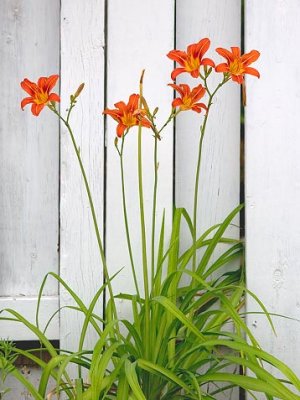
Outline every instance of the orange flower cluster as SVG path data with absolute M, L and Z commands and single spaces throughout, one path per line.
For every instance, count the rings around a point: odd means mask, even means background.
M 171 77 L 174 81 L 178 75 L 185 72 L 189 74 L 194 78 L 199 78 L 205 79 L 209 67 L 217 72 L 223 72 L 227 78 L 241 84 L 243 83 L 245 74 L 253 75 L 259 78 L 260 74 L 257 70 L 248 66 L 258 59 L 260 54 L 257 50 L 253 50 L 249 53 L 242 55 L 239 47 L 231 47 L 231 51 L 221 48 L 217 48 L 216 52 L 225 58 L 227 62 L 216 65 L 212 59 L 203 57 L 210 47 L 210 39 L 204 38 L 197 43 L 189 45 L 186 51 L 176 50 L 170 51 L 167 55 L 170 59 L 178 63 L 182 67 L 175 68 L 171 74 Z M 196 103 L 199 99 L 205 95 L 205 88 L 201 85 L 191 89 L 187 84 L 174 85 L 176 84 L 169 84 L 182 96 L 173 100 L 172 107 L 179 107 L 180 111 L 191 110 L 200 112 L 201 108 L 208 109 L 203 103 Z M 202 66 L 205 67 L 203 73 L 199 72 Z
M 227 61 L 216 65 L 212 59 L 205 57 L 205 53 L 209 50 L 210 42 L 209 38 L 203 38 L 198 43 L 190 44 L 185 51 L 179 50 L 172 50 L 166 56 L 180 65 L 180 67 L 174 69 L 170 76 L 174 82 L 179 74 L 188 73 L 194 78 L 199 78 L 203 80 L 204 86 L 200 84 L 192 89 L 186 84 L 168 84 L 178 93 L 180 97 L 175 98 L 172 103 L 173 109 L 179 108 L 179 111 L 193 110 L 199 114 L 202 109 L 207 112 L 207 105 L 198 102 L 206 94 L 206 79 L 212 70 L 218 73 L 223 73 L 226 81 L 230 79 L 239 84 L 243 84 L 246 73 L 260 78 L 260 74 L 256 69 L 249 66 L 259 58 L 260 54 L 256 49 L 242 55 L 239 47 L 231 47 L 231 51 L 223 48 L 217 48 L 216 52 L 220 55 Z M 122 137 L 127 130 L 134 126 L 140 125 L 149 128 L 153 128 L 148 111 L 139 106 L 140 98 L 138 94 L 131 94 L 127 104 L 122 101 L 115 103 L 115 109 L 106 108 L 102 113 L 112 117 L 118 124 L 116 130 L 117 137 Z M 21 103 L 22 110 L 26 104 L 32 104 L 31 110 L 34 116 L 38 116 L 44 107 L 50 103 L 59 102 L 61 98 L 56 94 L 51 92 L 58 79 L 58 75 L 52 75 L 49 77 L 40 77 L 37 84 L 25 79 L 21 82 L 21 86 L 30 96 L 23 99 Z

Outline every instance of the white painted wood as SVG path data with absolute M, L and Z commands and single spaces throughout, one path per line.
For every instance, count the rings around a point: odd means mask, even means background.
M 139 92 L 139 80 L 142 69 L 146 70 L 144 80 L 144 95 L 152 111 L 158 105 L 157 123 L 159 127 L 165 120 L 171 110 L 172 90 L 166 86 L 170 80 L 171 66 L 165 54 L 173 48 L 174 38 L 174 2 L 170 0 L 165 1 L 153 0 L 142 1 L 134 0 L 111 0 L 108 5 L 108 46 L 107 107 L 114 108 L 114 103 L 122 100 L 127 103 L 130 94 Z M 107 118 L 107 211 L 106 238 L 107 260 L 111 274 L 124 267 L 113 283 L 115 293 L 124 292 L 135 293 L 126 241 L 123 216 L 119 157 L 114 146 L 114 141 L 116 134 L 116 124 L 111 118 Z M 129 226 L 135 263 L 141 292 L 143 288 L 141 254 L 141 232 L 140 228 L 137 174 L 137 128 L 132 128 L 125 140 L 124 160 Z M 162 135 L 162 139 L 158 146 L 159 176 L 157 207 L 157 234 L 161 223 L 163 209 L 166 209 L 166 237 L 169 238 L 172 205 L 173 165 L 173 139 L 172 128 L 170 124 Z M 148 262 L 150 271 L 150 249 L 153 181 L 153 149 L 154 139 L 149 129 L 143 129 L 143 143 L 144 193 L 146 224 L 148 247 Z M 118 305 L 121 318 L 130 315 L 127 305 L 121 301 Z
M 104 0 L 95 0 L 87 2 L 77 0 L 61 0 L 61 72 L 62 108 L 63 112 L 68 107 L 70 94 L 75 92 L 78 86 L 82 81 L 86 84 L 71 118 L 71 123 L 86 171 L 94 201 L 99 224 L 100 232 L 102 232 L 103 211 L 103 183 L 104 137 L 101 113 L 103 109 L 104 87 Z M 61 197 L 60 201 L 61 223 L 61 248 L 60 271 L 61 277 L 67 282 L 87 305 L 103 282 L 102 269 L 94 229 L 87 197 L 76 156 L 69 136 L 64 126 L 61 126 Z M 60 336 L 62 348 L 77 349 L 82 320 L 80 313 L 76 312 L 64 311 L 61 315 L 61 325 Z M 74 304 L 69 293 L 61 288 L 60 295 L 60 306 Z M 87 340 L 86 346 L 92 345 L 96 339 L 92 333 Z M 101 304 L 94 310 L 101 314 Z
M 247 281 L 249 288 L 257 294 L 270 312 L 277 313 L 300 320 L 300 282 L 299 278 L 300 224 L 299 202 L 300 198 L 300 166 L 299 159 L 300 137 L 299 119 L 300 99 L 298 80 L 299 73 L 300 51 L 295 39 L 300 33 L 300 9 L 298 0 L 286 1 L 281 0 L 257 2 L 248 0 L 246 11 L 246 50 L 257 49 L 262 52 L 257 67 L 261 73 L 261 80 L 248 78 L 247 89 L 248 105 L 246 109 L 246 228 L 247 250 Z M 277 332 L 277 338 L 273 335 L 265 317 L 249 315 L 248 320 L 249 327 L 255 328 L 255 333 L 264 348 L 284 361 L 300 374 L 299 354 L 300 344 L 300 322 L 274 316 L 274 321 Z M 259 309 L 249 297 L 247 311 L 253 311 Z M 262 24 L 262 16 L 267 16 L 267 24 Z
M 215 98 L 208 121 L 203 146 L 198 203 L 197 231 L 199 235 L 211 226 L 222 221 L 239 203 L 240 187 L 240 85 L 230 81 L 221 90 Z M 208 37 L 211 41 L 211 47 L 206 56 L 211 58 L 217 63 L 223 62 L 220 56 L 215 52 L 215 48 L 220 47 L 240 46 L 241 18 L 240 2 L 233 0 L 220 1 L 190 0 L 187 8 L 187 1 L 177 0 L 176 5 L 176 48 L 186 51 L 187 45 L 198 42 L 202 38 Z M 177 117 L 176 124 L 176 151 L 175 166 L 176 180 L 175 187 L 176 205 L 187 209 L 192 218 L 193 210 L 195 175 L 199 144 L 200 127 L 203 122 L 203 113 L 199 114 L 188 110 Z M 177 79 L 178 83 L 189 83 L 191 87 L 199 85 L 201 79 L 194 79 L 183 73 Z M 211 88 L 215 87 L 222 79 L 222 74 L 211 74 Z M 225 394 L 232 400 L 237 400 L 239 396 L 239 390 L 235 389 Z M 191 240 L 190 235 L 187 231 L 183 238 L 184 246 L 191 246 Z M 239 229 L 231 226 L 228 230 L 233 237 L 239 237 Z M 240 219 L 236 218 L 234 222 L 238 225 Z M 219 396 L 224 399 L 224 394 Z M 203 101 L 207 103 L 207 98 Z
M 240 126 L 240 85 L 230 81 L 221 90 L 215 99 L 208 122 L 203 146 L 203 150 L 198 209 L 198 233 L 221 221 L 239 204 Z M 200 0 L 189 1 L 189 7 L 185 1 L 179 0 L 176 4 L 177 15 L 176 22 L 176 48 L 186 51 L 187 45 L 198 42 L 202 38 L 208 37 L 211 41 L 211 46 L 206 56 L 212 58 L 217 63 L 223 62 L 222 58 L 215 52 L 215 48 L 220 47 L 240 46 L 240 24 L 241 18 L 239 1 L 231 0 L 221 1 L 215 0 L 210 1 Z M 193 208 L 194 184 L 198 149 L 200 126 L 203 121 L 203 112 L 199 115 L 191 111 L 180 114 L 176 122 L 176 206 L 185 206 L 192 216 Z M 186 74 L 182 74 L 177 78 L 178 82 L 187 82 L 193 87 L 201 83 L 200 79 L 193 79 Z M 211 86 L 215 87 L 222 79 L 222 74 L 211 74 L 217 77 L 211 80 Z M 234 230 L 238 237 L 240 232 Z
M 36 324 L 36 312 L 38 297 L 33 297 L 26 296 L 22 297 L 0 297 L 0 310 L 9 309 L 16 311 L 31 323 Z M 6 321 L 1 323 L 0 337 L 15 341 L 34 340 L 38 340 L 35 334 L 27 328 L 24 327 L 21 323 L 17 323 L 13 321 Z M 58 296 L 43 296 L 41 299 L 39 317 L 39 328 L 43 331 L 51 317 L 55 314 L 59 307 L 59 301 Z M 46 335 L 49 340 L 58 340 L 59 324 L 59 319 L 58 314 L 56 314 L 46 331 Z M 3 311 L 1 317 L 15 318 L 10 312 Z
M 43 2 L 37 0 L 19 1 L 1 0 L 0 15 L 1 46 L 0 51 L 0 83 L 1 87 L 0 106 L 0 181 L 1 185 L 0 198 L 0 298 L 10 296 L 36 296 L 43 277 L 49 271 L 58 272 L 58 175 L 59 141 L 58 122 L 48 110 L 44 110 L 37 119 L 31 113 L 28 105 L 23 113 L 20 107 L 20 100 L 28 95 L 20 88 L 20 82 L 26 77 L 35 82 L 39 77 L 57 73 L 59 62 L 59 1 Z M 58 291 L 56 282 L 51 280 L 45 289 L 45 296 L 57 296 Z M 27 302 L 26 297 L 18 298 L 23 304 L 22 309 L 27 315 L 32 309 L 32 302 Z M 24 335 L 29 339 L 29 334 L 19 325 L 12 340 Z M 9 329 L 0 321 L 1 336 L 8 334 Z M 58 337 L 58 330 L 54 336 Z

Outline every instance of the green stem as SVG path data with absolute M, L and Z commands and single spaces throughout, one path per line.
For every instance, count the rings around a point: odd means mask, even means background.
M 144 285 L 144 289 L 145 301 L 144 305 L 145 309 L 145 329 L 144 334 L 145 356 L 148 361 L 150 354 L 149 342 L 150 334 L 150 309 L 149 286 L 148 274 L 147 255 L 146 230 L 145 225 L 144 204 L 143 193 L 143 180 L 142 157 L 142 127 L 140 122 L 138 129 L 138 177 L 139 193 L 140 213 L 141 231 L 142 253 L 143 277 Z M 140 103 L 139 107 L 141 108 L 141 100 L 143 95 L 142 90 L 143 75 L 144 71 L 143 71 L 140 82 Z
M 153 290 L 155 274 L 155 239 L 156 217 L 157 196 L 158 174 L 158 159 L 157 155 L 158 145 L 158 140 L 160 140 L 160 134 L 163 130 L 176 116 L 180 111 L 176 112 L 173 108 L 168 118 L 159 130 L 156 126 L 154 114 L 148 113 L 148 117 L 152 124 L 152 129 L 154 133 L 154 137 L 155 141 L 154 146 L 154 157 L 153 161 L 154 173 L 153 199 L 152 206 L 152 229 L 151 250 L 151 286 Z
M 143 183 L 142 160 L 142 142 L 141 138 L 142 134 L 142 128 L 143 127 L 139 126 L 138 133 L 138 172 L 139 194 L 140 211 L 141 229 L 142 253 L 143 277 L 144 281 L 145 301 L 145 335 L 148 339 L 150 322 L 149 319 L 150 314 L 149 303 L 149 286 L 148 277 L 147 254 L 146 236 L 145 223 L 144 209 L 143 190 Z M 150 349 L 146 348 L 146 354 L 148 355 Z M 145 342 L 147 348 L 148 342 L 146 338 Z M 145 358 L 148 359 L 148 357 Z
M 124 174 L 123 157 L 124 143 L 125 135 L 123 135 L 122 138 L 121 149 L 119 153 L 120 161 L 121 179 L 122 193 L 123 207 L 123 211 L 125 226 L 127 242 L 128 249 L 131 265 L 134 282 L 136 291 L 139 299 L 141 297 L 140 296 L 137 279 L 135 269 L 132 250 L 130 235 L 129 227 L 128 223 L 127 208 L 125 190 L 125 181 Z
M 158 173 L 158 166 L 157 151 L 158 139 L 157 135 L 155 135 L 154 150 L 154 178 L 153 195 L 152 216 L 152 231 L 151 252 L 151 286 L 153 289 L 155 274 L 155 237 L 156 219 L 156 215 L 157 195 Z
M 73 107 L 71 103 L 71 106 L 67 115 L 67 119 L 64 119 L 55 108 L 50 108 L 59 118 L 64 124 L 69 132 L 74 149 L 80 168 L 84 182 L 86 191 L 88 198 L 92 216 L 95 231 L 101 259 L 104 271 L 104 276 L 107 283 L 108 288 L 113 307 L 113 311 L 115 318 L 117 318 L 117 314 L 114 299 L 112 287 L 109 278 L 108 270 L 105 255 L 103 246 L 99 230 L 95 209 L 88 181 L 84 167 L 81 159 L 80 152 L 75 140 L 69 121 L 70 114 Z M 118 329 L 119 332 L 119 326 Z
M 202 153 L 203 143 L 204 138 L 210 109 L 212 104 L 213 99 L 218 90 L 229 80 L 225 75 L 223 80 L 216 88 L 211 94 L 207 84 L 206 77 L 204 80 L 204 85 L 207 92 L 209 96 L 208 106 L 207 107 L 207 111 L 204 118 L 203 124 L 200 129 L 200 137 L 198 151 L 198 156 L 197 161 L 195 182 L 194 191 L 193 218 L 193 247 L 194 247 L 192 263 L 192 271 L 196 273 L 197 259 L 196 245 L 197 237 L 197 219 L 198 201 L 200 174 Z

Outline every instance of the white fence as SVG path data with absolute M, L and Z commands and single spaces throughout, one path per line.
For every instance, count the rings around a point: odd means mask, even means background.
M 126 266 L 114 283 L 115 291 L 130 290 L 129 265 L 123 228 L 118 157 L 114 146 L 115 126 L 109 119 L 105 130 L 102 109 L 138 91 L 138 82 L 141 70 L 146 69 L 144 90 L 151 107 L 159 106 L 159 121 L 163 121 L 169 112 L 173 92 L 167 86 L 173 65 L 166 55 L 174 47 L 182 49 L 204 37 L 212 38 L 211 54 L 215 59 L 214 48 L 241 45 L 241 2 L 237 0 L 88 0 L 17 1 L 1 0 L 0 13 L 2 45 L 0 51 L 1 88 L 0 105 L 1 120 L 0 175 L 0 307 L 20 308 L 25 315 L 33 315 L 38 290 L 43 277 L 49 270 L 58 272 L 87 303 L 103 280 L 91 217 L 78 166 L 67 133 L 46 109 L 38 118 L 20 110 L 21 90 L 18 83 L 25 77 L 34 80 L 39 76 L 60 73 L 62 111 L 67 107 L 70 95 L 82 81 L 86 84 L 72 121 L 91 185 L 99 221 L 104 221 L 107 262 L 112 273 Z M 300 4 L 298 0 L 247 0 L 245 11 L 245 50 L 258 49 L 262 54 L 256 66 L 261 71 L 261 79 L 247 79 L 246 138 L 246 234 L 248 287 L 260 297 L 271 312 L 300 319 L 300 282 L 299 278 L 300 222 L 300 164 L 299 160 L 300 136 L 297 113 L 300 105 L 298 82 L 300 51 L 295 39 L 300 33 Z M 201 187 L 199 225 L 202 229 L 222 220 L 239 203 L 240 179 L 240 86 L 230 82 L 217 98 L 205 141 Z M 187 113 L 178 118 L 174 136 L 172 125 L 167 129 L 159 146 L 159 217 L 166 209 L 169 226 L 174 194 L 177 206 L 184 206 L 190 211 L 199 131 L 199 118 Z M 278 336 L 274 337 L 263 318 L 250 314 L 247 319 L 266 349 L 277 355 L 300 373 L 298 360 L 300 347 L 299 322 L 275 317 Z M 134 221 L 138 204 L 136 196 L 136 136 L 132 133 L 126 142 L 125 167 L 129 212 L 134 246 L 139 247 L 139 232 Z M 60 339 L 62 347 L 73 347 L 81 324 L 75 312 L 61 310 L 61 317 L 52 323 L 48 332 L 51 339 Z M 70 304 L 69 295 L 50 279 L 43 298 L 44 320 L 58 307 Z M 146 207 L 151 202 L 150 187 L 153 180 L 151 158 L 152 138 L 145 135 L 144 148 Z M 0 327 L 0 336 L 20 340 L 33 339 L 29 332 L 6 323 Z M 248 311 L 257 310 L 256 306 L 249 300 Z M 120 301 L 120 312 L 127 313 Z

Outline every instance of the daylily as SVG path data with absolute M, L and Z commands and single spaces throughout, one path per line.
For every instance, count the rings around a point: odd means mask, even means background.
M 203 103 L 196 102 L 201 99 L 205 94 L 206 90 L 201 84 L 191 90 L 187 84 L 178 84 L 180 85 L 172 84 L 168 84 L 173 88 L 180 94 L 180 97 L 174 99 L 172 103 L 173 108 L 179 107 L 180 111 L 191 110 L 200 113 L 202 109 L 207 110 L 207 106 Z
M 46 105 L 50 102 L 60 102 L 60 97 L 55 93 L 50 93 L 56 84 L 59 77 L 58 75 L 52 75 L 48 77 L 39 77 L 37 84 L 32 82 L 26 78 L 21 82 L 21 86 L 30 96 L 23 99 L 21 103 L 21 107 L 23 110 L 25 106 L 32 103 L 31 110 L 33 115 L 38 116 L 44 107 Z
M 131 94 L 127 105 L 122 101 L 114 104 L 117 109 L 105 109 L 102 114 L 107 114 L 111 116 L 114 120 L 118 122 L 116 132 L 118 137 L 122 137 L 125 131 L 129 129 L 134 126 L 138 126 L 140 124 L 144 127 L 150 128 L 152 125 L 150 121 L 145 117 L 146 111 L 143 109 L 139 108 L 139 100 L 140 96 L 137 94 Z
M 210 41 L 208 38 L 204 38 L 197 43 L 189 45 L 186 52 L 180 50 L 176 50 L 170 51 L 166 56 L 179 63 L 182 67 L 177 68 L 172 72 L 171 77 L 174 81 L 178 75 L 185 72 L 189 73 L 192 77 L 196 78 L 200 76 L 200 67 L 210 65 L 208 66 L 214 67 L 215 65 L 211 59 L 207 58 L 203 58 L 204 55 L 208 50 L 210 46 Z
M 244 75 L 249 74 L 255 76 L 259 78 L 260 76 L 259 72 L 255 69 L 248 66 L 259 58 L 260 54 L 257 50 L 253 50 L 246 54 L 242 55 L 239 47 L 231 47 L 231 53 L 229 50 L 222 48 L 217 48 L 216 52 L 226 59 L 228 63 L 221 63 L 215 67 L 216 72 L 221 72 L 229 74 L 231 76 L 232 80 L 240 84 L 242 84 L 244 80 Z

